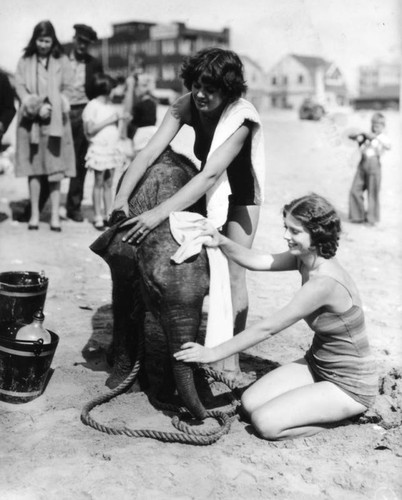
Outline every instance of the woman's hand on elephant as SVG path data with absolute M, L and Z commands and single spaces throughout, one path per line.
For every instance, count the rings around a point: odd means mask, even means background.
M 209 236 L 203 244 L 204 246 L 214 248 L 219 246 L 221 242 L 221 235 L 219 232 L 211 222 L 207 220 L 206 219 L 203 223 L 202 227 L 202 231 L 200 236 Z
M 123 223 L 121 227 L 132 226 L 127 232 L 122 239 L 123 241 L 131 244 L 135 243 L 138 244 L 142 242 L 146 236 L 164 220 L 156 209 L 151 210 L 147 211 L 138 216 L 132 218 Z
M 203 346 L 197 343 L 191 342 L 187 342 L 181 346 L 181 350 L 174 354 L 175 359 L 179 361 L 190 362 L 203 363 L 207 363 L 215 361 L 213 357 L 212 349 Z

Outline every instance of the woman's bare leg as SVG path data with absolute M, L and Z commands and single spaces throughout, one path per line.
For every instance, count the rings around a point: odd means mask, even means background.
M 244 393 L 242 399 L 243 407 L 257 433 L 263 438 L 271 440 L 279 440 L 312 435 L 326 428 L 331 424 L 341 421 L 364 412 L 366 408 L 361 404 L 357 402 L 335 385 L 330 382 L 314 382 L 312 375 L 304 359 L 297 362 L 282 366 L 265 375 Z
M 94 171 L 94 175 L 93 198 L 93 205 L 95 218 L 95 222 L 103 220 L 102 215 L 102 203 L 103 193 L 104 175 L 104 171 Z
M 225 232 L 226 236 L 239 244 L 248 248 L 251 248 L 256 233 L 260 211 L 260 206 L 231 206 L 228 222 L 225 226 Z M 235 335 L 245 329 L 247 320 L 248 310 L 248 295 L 246 279 L 246 269 L 229 260 L 229 266 L 234 324 L 234 333 Z M 239 359 L 239 355 L 234 355 L 235 372 L 240 372 Z
M 110 168 L 108 177 L 104 179 L 103 190 L 103 194 L 104 214 L 105 218 L 109 218 L 111 211 L 112 204 L 113 200 L 113 192 L 112 190 L 114 174 L 115 170 Z
M 41 185 L 39 176 L 30 176 L 28 179 L 30 198 L 31 214 L 29 222 L 29 226 L 37 226 L 39 223 L 40 214 L 39 211 L 39 201 Z
M 60 180 L 56 182 L 49 182 L 49 187 L 51 206 L 51 218 L 50 225 L 53 227 L 60 227 L 60 218 L 59 214 L 60 206 L 60 199 L 61 195 L 60 190 L 60 184 L 61 186 Z

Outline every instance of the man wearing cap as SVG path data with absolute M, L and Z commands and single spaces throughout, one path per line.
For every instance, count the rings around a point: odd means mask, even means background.
M 74 24 L 75 33 L 73 49 L 69 57 L 74 71 L 74 90 L 72 98 L 70 102 L 71 106 L 70 117 L 75 151 L 77 175 L 70 182 L 66 205 L 67 217 L 77 222 L 83 222 L 83 216 L 81 210 L 81 205 L 83 197 L 85 178 L 87 170 L 85 167 L 85 157 L 88 147 L 88 143 L 84 133 L 82 118 L 82 112 L 87 103 L 94 97 L 93 91 L 94 75 L 103 72 L 102 62 L 97 59 L 88 53 L 89 45 L 97 40 L 97 34 L 91 27 L 84 24 Z

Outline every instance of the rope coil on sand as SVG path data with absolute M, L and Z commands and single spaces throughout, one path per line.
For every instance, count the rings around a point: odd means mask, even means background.
M 218 430 L 201 430 L 194 428 L 183 420 L 191 416 L 189 412 L 184 408 L 169 404 L 163 404 L 153 399 L 154 403 L 158 408 L 179 413 L 172 418 L 172 425 L 182 433 L 149 430 L 112 427 L 99 423 L 90 416 L 90 410 L 107 402 L 126 391 L 134 382 L 139 371 L 144 354 L 144 340 L 140 339 L 138 347 L 139 355 L 129 376 L 120 384 L 114 389 L 93 399 L 84 406 L 81 413 L 81 419 L 83 423 L 101 432 L 114 435 L 126 435 L 130 437 L 143 437 L 156 439 L 165 442 L 177 442 L 185 444 L 202 445 L 206 445 L 214 443 L 222 436 L 230 431 L 232 419 L 236 412 L 236 406 L 227 412 L 216 410 L 211 410 L 207 411 L 207 417 L 215 418 L 221 426 Z M 228 386 L 231 390 L 235 390 L 236 387 L 233 381 L 226 380 L 223 374 L 210 368 L 204 368 L 205 373 Z

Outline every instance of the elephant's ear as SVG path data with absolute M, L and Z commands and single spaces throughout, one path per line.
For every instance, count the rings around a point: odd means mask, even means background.
M 107 226 L 111 227 L 126 220 L 128 218 L 123 210 L 115 210 L 117 211 L 113 211 L 109 218 L 109 220 L 107 222 Z

